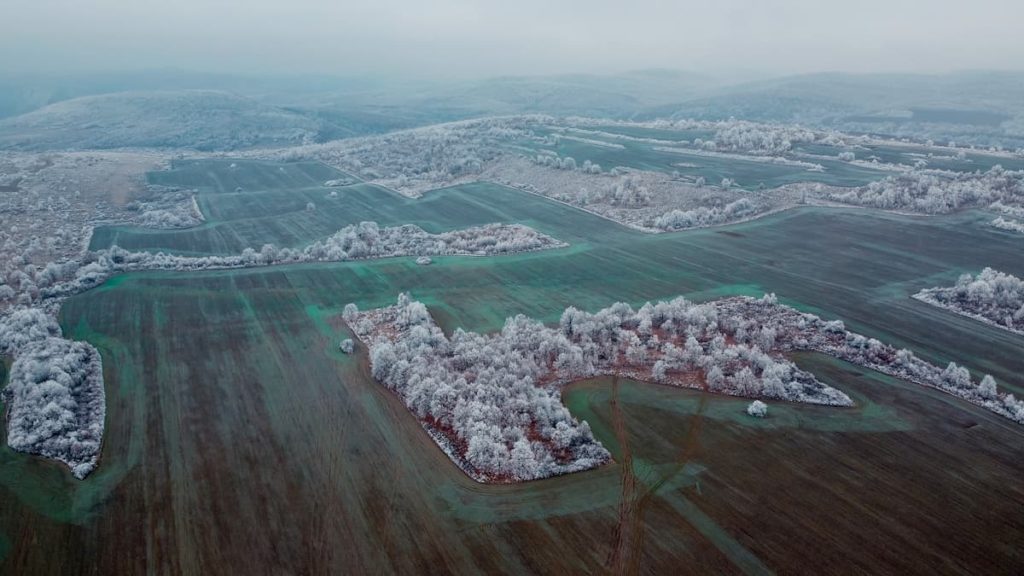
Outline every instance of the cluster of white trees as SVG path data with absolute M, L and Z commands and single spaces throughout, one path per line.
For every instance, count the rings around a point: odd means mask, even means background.
M 846 191 L 831 193 L 828 198 L 840 202 L 883 209 L 904 210 L 933 214 L 948 213 L 963 207 L 987 205 L 997 201 L 1018 205 L 1024 202 L 1024 172 L 1007 171 L 997 166 L 985 172 L 967 173 L 956 173 L 916 170 L 892 176 L 880 181 Z
M 773 208 L 793 202 L 799 196 L 787 191 L 771 195 L 763 194 L 753 195 L 738 189 L 706 186 L 703 177 L 693 183 L 658 172 L 617 168 L 599 175 L 587 173 L 582 170 L 566 171 L 540 165 L 532 158 L 522 158 L 509 155 L 491 165 L 481 177 L 573 205 L 631 227 L 649 232 L 656 232 L 704 226 L 736 221 L 767 212 Z
M 8 444 L 15 449 L 55 458 L 67 463 L 80 479 L 95 467 L 102 436 L 104 405 L 102 374 L 99 355 L 89 344 L 64 340 L 54 316 L 62 299 L 95 287 L 115 273 L 148 269 L 189 270 L 259 266 L 299 262 L 345 260 L 410 255 L 489 255 L 557 247 L 565 244 L 523 225 L 493 224 L 431 235 L 415 225 L 382 228 L 372 221 L 344 228 L 330 237 L 300 250 L 265 245 L 261 250 L 246 249 L 241 255 L 198 257 L 131 252 L 116 247 L 87 254 L 81 259 L 49 264 L 41 269 L 31 264 L 13 268 L 0 279 L 0 354 L 15 356 L 10 381 L 3 394 L 8 411 Z
M 149 187 L 150 196 L 144 200 L 130 202 L 125 209 L 137 212 L 139 216 L 131 218 L 131 222 L 144 227 L 163 229 L 175 229 L 191 227 L 200 224 L 204 219 L 194 199 L 195 190 L 185 190 L 154 186 Z
M 687 119 L 670 120 L 662 119 L 644 122 L 622 121 L 594 118 L 571 117 L 562 121 L 576 132 L 593 134 L 605 138 L 656 144 L 668 144 L 691 145 L 706 150 L 729 150 L 761 155 L 776 155 L 789 151 L 797 143 L 818 143 L 833 146 L 843 146 L 853 141 L 866 139 L 834 131 L 816 131 L 798 126 L 773 123 L 763 123 L 734 119 L 714 121 Z M 710 132 L 713 136 L 708 139 L 696 138 L 691 142 L 684 140 L 669 140 L 650 137 L 633 136 L 616 132 L 601 131 L 601 127 L 615 126 L 635 127 L 674 131 L 697 131 Z
M 570 157 L 561 157 L 556 153 L 547 153 L 543 154 L 539 154 L 534 157 L 534 161 L 539 165 L 562 170 L 576 170 L 578 167 L 574 158 Z
M 1024 402 L 999 391 L 991 376 L 974 383 L 967 370 L 952 363 L 944 369 L 919 359 L 914 354 L 848 331 L 841 321 L 826 321 L 779 304 L 773 294 L 760 299 L 736 297 L 698 305 L 680 298 L 635 309 L 622 302 L 592 314 L 569 307 L 552 328 L 520 315 L 507 320 L 500 334 L 484 335 L 457 330 L 449 340 L 435 324 L 424 305 L 402 294 L 395 306 L 364 312 L 347 305 L 343 316 L 358 337 L 368 345 L 373 376 L 398 394 L 445 451 L 471 476 L 481 481 L 522 481 L 591 468 L 604 462 L 608 457 L 585 423 L 576 422 L 559 402 L 559 386 L 577 379 L 610 374 L 740 396 L 839 406 L 852 406 L 851 398 L 796 367 L 783 354 L 795 350 L 814 350 L 951 394 L 1024 424 Z M 763 416 L 767 411 L 755 405 L 751 414 Z
M 807 142 L 812 143 L 816 141 L 818 135 L 814 131 L 791 125 L 765 124 L 737 120 L 733 120 L 717 128 L 711 147 L 707 141 L 703 143 L 707 149 L 732 151 L 763 155 L 779 155 L 790 151 L 795 143 Z
M 1017 218 L 1024 218 L 1024 205 L 1008 205 L 1000 201 L 996 201 L 989 206 L 989 209 L 996 211 L 1002 214 L 1002 215 Z
M 1000 272 L 990 268 L 986 268 L 976 276 L 968 274 L 961 275 L 954 286 L 925 289 L 914 295 L 916 299 L 995 325 L 1019 334 L 1024 334 L 1024 281 L 1012 275 Z
M 7 443 L 12 449 L 56 459 L 67 464 L 77 478 L 82 479 L 95 468 L 99 456 L 104 424 L 105 402 L 100 355 L 90 344 L 62 339 L 60 328 L 52 317 L 39 309 L 18 309 L 0 316 L 0 354 L 15 356 L 3 395 L 7 411 Z
M 532 228 L 518 224 L 491 224 L 432 235 L 415 225 L 381 228 L 373 221 L 348 226 L 331 236 L 301 249 L 281 248 L 266 243 L 259 251 L 248 247 L 239 255 L 198 257 L 146 252 L 131 252 L 117 247 L 89 253 L 81 260 L 47 266 L 49 281 L 37 287 L 38 299 L 51 299 L 69 296 L 93 288 L 115 273 L 144 270 L 174 270 L 187 271 L 251 267 L 307 262 L 320 262 L 407 256 L 469 255 L 476 256 L 505 254 L 561 247 L 565 244 Z
M 846 330 L 841 321 L 825 321 L 814 315 L 802 313 L 777 303 L 773 297 L 760 300 L 748 298 L 730 298 L 716 302 L 719 312 L 731 318 L 742 319 L 740 326 L 763 331 L 770 331 L 779 350 L 813 350 L 922 385 L 935 388 L 983 407 L 999 415 L 1024 424 L 1024 400 L 1018 400 L 1011 394 L 999 392 L 992 377 L 986 376 L 977 382 L 972 381 L 968 370 L 951 363 L 944 369 L 918 358 L 910 350 L 900 350 L 876 340 Z
M 573 171 L 577 170 L 586 174 L 593 174 L 598 175 L 603 173 L 600 165 L 589 160 L 585 160 L 579 166 L 573 157 L 560 157 L 556 152 L 543 151 L 531 159 L 538 165 L 556 169 Z
M 305 260 L 341 260 L 411 255 L 416 256 L 460 255 L 492 255 L 531 251 L 563 246 L 564 244 L 529 227 L 518 224 L 490 224 L 431 235 L 416 225 L 380 228 L 375 222 L 363 222 L 358 225 L 348 226 L 325 240 L 316 242 L 305 249 L 302 254 Z
M 671 231 L 710 226 L 739 220 L 750 217 L 758 212 L 757 208 L 753 202 L 746 198 L 740 198 L 721 207 L 699 207 L 687 210 L 675 209 L 653 220 L 653 226 L 662 230 Z
M 473 177 L 479 174 L 487 163 L 501 155 L 503 146 L 513 141 L 528 138 L 539 120 L 535 117 L 524 116 L 512 118 L 494 118 L 464 121 L 394 132 L 378 136 L 348 139 L 316 145 L 293 148 L 282 153 L 283 159 L 319 160 L 365 179 L 382 184 L 409 196 L 417 197 L 427 190 L 448 185 L 460 179 Z
M 1024 222 L 1019 221 L 1002 217 L 998 217 L 990 222 L 992 226 L 1001 229 L 1015 232 L 1024 233 Z
M 635 175 L 628 173 L 616 179 L 614 183 L 606 189 L 604 196 L 611 205 L 619 207 L 635 208 L 649 205 L 651 201 L 651 194 L 649 190 L 642 180 Z
M 403 293 L 395 306 L 361 313 L 348 306 L 344 317 L 360 339 L 368 344 L 373 376 L 400 396 L 457 464 L 478 481 L 522 481 L 593 468 L 607 461 L 610 455 L 593 437 L 587 424 L 578 422 L 561 403 L 557 389 L 537 385 L 546 368 L 522 350 L 522 342 L 502 336 L 513 327 L 509 327 L 500 335 L 489 337 L 457 330 L 449 340 L 438 328 L 422 303 L 412 301 Z
M 499 334 L 483 335 L 457 330 L 449 340 L 433 322 L 425 306 L 402 294 L 395 306 L 363 312 L 347 306 L 344 317 L 358 337 L 368 344 L 373 376 L 398 394 L 457 463 L 473 477 L 483 481 L 526 480 L 590 468 L 604 462 L 606 455 L 584 424 L 577 424 L 559 403 L 557 389 L 569 381 L 606 374 L 612 374 L 733 395 L 839 406 L 852 406 L 851 398 L 800 370 L 780 353 L 796 346 L 783 340 L 795 332 L 781 320 L 804 317 L 798 314 L 776 318 L 771 311 L 787 311 L 772 299 L 738 299 L 744 306 L 730 307 L 730 300 L 698 305 L 681 298 L 666 302 L 649 303 L 637 310 L 622 302 L 592 314 L 569 307 L 556 327 L 549 327 L 521 315 L 508 319 Z M 761 323 L 741 315 L 746 306 L 758 308 L 762 317 L 778 321 Z M 820 321 L 806 330 L 826 330 L 829 325 Z

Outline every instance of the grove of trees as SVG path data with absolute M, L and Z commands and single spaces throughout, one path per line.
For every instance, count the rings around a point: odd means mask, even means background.
M 789 361 L 784 354 L 796 350 L 815 350 L 954 395 L 1024 424 L 1024 402 L 1000 392 L 991 376 L 974 383 L 966 369 L 950 363 L 944 370 L 903 351 L 846 330 L 841 321 L 826 321 L 778 303 L 773 294 L 760 299 L 736 297 L 699 305 L 680 298 L 665 302 L 649 303 L 637 310 L 621 302 L 592 314 L 568 307 L 555 327 L 519 315 L 508 319 L 499 334 L 483 335 L 457 329 L 449 339 L 434 322 L 425 306 L 402 293 L 394 306 L 362 312 L 347 306 L 343 316 L 356 335 L 368 346 L 373 377 L 398 394 L 447 454 L 470 476 L 485 483 L 522 481 L 593 468 L 609 458 L 585 422 L 577 422 L 560 403 L 559 389 L 569 381 L 610 374 L 737 396 L 847 407 L 854 404 L 846 394 L 821 382 Z M 753 410 L 762 416 L 767 412 L 756 405 Z
M 1019 334 L 1024 334 L 1024 281 L 1012 275 L 1000 272 L 990 268 L 986 268 L 976 276 L 965 274 L 961 275 L 955 285 L 948 287 L 938 287 L 923 290 L 914 295 L 916 299 L 989 323 Z

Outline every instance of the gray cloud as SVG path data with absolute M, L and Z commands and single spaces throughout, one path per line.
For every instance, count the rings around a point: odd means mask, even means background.
M 321 0 L 176 0 L 172 2 L 148 0 L 7 0 L 2 11 L 5 31 L 0 38 L 0 68 L 19 71 L 115 70 L 174 66 L 208 71 L 329 73 L 342 74 L 375 72 L 453 76 L 617 71 L 661 67 L 709 72 L 745 70 L 771 74 L 833 70 L 863 72 L 886 71 L 939 72 L 966 68 L 1019 69 L 1024 61 L 1024 44 L 1018 37 L 1024 6 L 1019 0 L 865 0 L 840 3 L 824 0 L 718 0 L 714 2 L 643 0 L 564 0 L 473 0 L 376 0 L 360 2 Z

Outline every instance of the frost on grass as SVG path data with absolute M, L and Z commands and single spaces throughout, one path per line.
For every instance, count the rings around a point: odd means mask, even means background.
M 681 298 L 642 306 L 638 311 L 623 302 L 592 314 L 569 307 L 557 326 L 550 327 L 521 315 L 508 319 L 499 334 L 484 335 L 458 330 L 448 339 L 433 321 L 424 305 L 402 294 L 395 306 L 362 312 L 347 308 L 344 317 L 357 336 L 368 346 L 373 377 L 399 395 L 439 445 L 467 474 L 481 482 L 514 482 L 591 469 L 607 461 L 608 454 L 591 433 L 588 425 L 573 418 L 560 402 L 560 388 L 572 381 L 602 375 L 614 375 L 735 396 L 837 406 L 852 406 L 849 396 L 823 383 L 788 360 L 784 353 L 800 350 L 818 351 L 957 396 L 1019 422 L 1024 422 L 1024 403 L 999 392 L 990 377 L 975 385 L 965 369 L 951 365 L 944 370 L 919 359 L 912 354 L 847 331 L 840 321 L 827 321 L 777 303 L 773 295 L 760 299 L 736 297 L 698 305 Z
M 963 274 L 954 286 L 925 289 L 914 295 L 916 299 L 1007 330 L 1024 336 L 1024 280 L 986 267 L 978 276 Z

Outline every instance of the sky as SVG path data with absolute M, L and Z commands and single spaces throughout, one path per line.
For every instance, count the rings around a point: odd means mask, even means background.
M 371 0 L 2 0 L 3 33 L 0 37 L 0 72 L 85 72 L 167 68 L 236 73 L 385 74 L 444 77 L 470 77 L 567 73 L 609 73 L 652 68 L 667 68 L 705 73 L 748 73 L 764 76 L 826 71 L 938 73 L 966 69 L 1020 70 L 1024 65 L 1024 42 L 1019 34 L 1024 8 L 1022 0 L 864 0 L 839 2 L 832 0 Z

